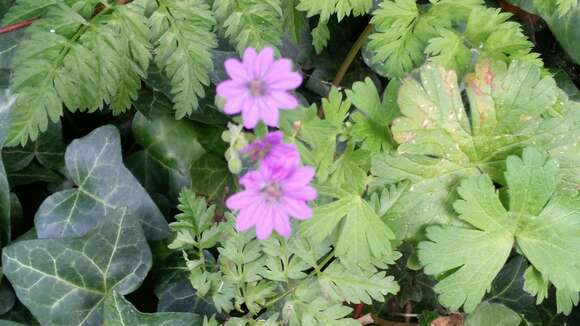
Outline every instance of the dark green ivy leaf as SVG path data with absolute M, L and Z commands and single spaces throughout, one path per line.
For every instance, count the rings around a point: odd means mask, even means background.
M 105 316 L 103 326 L 131 325 L 150 326 L 176 326 L 199 325 L 204 321 L 201 317 L 197 315 L 189 313 L 160 312 L 156 313 L 142 313 L 136 310 L 123 296 L 114 291 L 106 298 L 104 306 Z
M 18 297 L 31 311 L 42 325 L 101 325 L 103 320 L 103 303 L 112 292 L 117 291 L 122 294 L 127 294 L 138 288 L 152 265 L 151 253 L 138 221 L 127 208 L 121 208 L 111 212 L 100 224 L 97 228 L 80 238 L 66 239 L 42 239 L 16 242 L 3 250 L 2 264 L 5 275 L 14 287 Z
M 50 196 L 41 205 L 35 216 L 35 225 L 40 238 L 81 236 L 97 225 L 100 217 L 105 216 L 112 210 L 118 207 L 125 206 L 133 210 L 140 220 L 148 239 L 159 239 L 168 235 L 168 225 L 160 211 L 140 184 L 123 164 L 119 131 L 111 125 L 98 128 L 85 137 L 75 140 L 68 146 L 65 156 L 67 168 L 76 188 L 61 191 Z

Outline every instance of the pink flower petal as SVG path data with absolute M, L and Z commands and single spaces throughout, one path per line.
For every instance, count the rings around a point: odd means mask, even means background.
M 260 205 L 260 212 L 261 216 L 259 220 L 256 225 L 256 230 L 257 238 L 261 240 L 267 239 L 271 234 L 273 229 L 273 225 L 272 206 L 269 204 Z
M 235 194 L 229 197 L 226 201 L 226 205 L 229 209 L 233 210 L 242 209 L 245 207 L 249 206 L 257 201 L 261 200 L 261 196 L 258 192 L 246 190 Z
M 285 197 L 282 202 L 282 206 L 287 214 L 297 219 L 302 220 L 309 219 L 312 215 L 312 210 L 305 202 L 291 198 Z
M 263 79 L 263 78 L 270 68 L 270 67 L 274 61 L 274 50 L 270 47 L 266 47 L 261 50 L 253 64 L 253 73 L 256 78 Z
M 261 173 L 257 171 L 250 171 L 242 176 L 240 179 L 240 184 L 242 184 L 246 189 L 259 190 L 261 187 L 264 181 L 263 177 Z
M 243 58 L 243 65 L 245 68 L 248 74 L 248 76 L 247 74 L 248 80 L 253 80 L 257 77 L 254 73 L 253 69 L 254 63 L 257 58 L 257 54 L 255 49 L 249 47 L 244 51 Z
M 235 80 L 245 81 L 246 82 L 251 80 L 251 79 L 243 63 L 236 59 L 232 58 L 229 58 L 231 59 L 227 59 L 224 63 L 224 66 L 227 73 L 230 77 L 231 78 Z
M 232 80 L 227 80 L 220 83 L 217 87 L 216 91 L 218 96 L 226 98 L 230 98 L 236 96 L 240 96 L 248 92 L 247 85 L 243 82 Z
M 317 195 L 317 191 L 313 188 L 309 186 L 304 186 L 306 187 L 299 188 L 292 190 L 285 190 L 284 193 L 285 197 L 294 198 L 294 199 L 307 201 L 316 199 Z
M 258 103 L 258 104 L 260 108 L 260 115 L 261 119 L 265 122 L 265 124 L 272 127 L 276 127 L 278 126 L 279 114 L 278 110 L 276 107 L 272 107 L 268 105 L 265 101 L 261 100 Z
M 259 208 L 262 206 L 260 202 L 257 202 L 240 211 L 240 212 L 236 218 L 235 223 L 235 228 L 239 231 L 244 231 L 249 229 L 253 226 L 257 224 L 260 216 L 259 212 Z
M 278 208 L 277 210 L 275 207 L 272 215 L 273 219 L 274 230 L 275 229 L 277 233 L 287 238 L 289 238 L 291 234 L 291 226 L 289 218 L 287 214 L 286 214 Z
M 276 107 L 282 109 L 292 109 L 296 108 L 299 104 L 298 101 L 295 96 L 294 96 L 290 94 L 285 91 L 273 91 L 268 94 L 271 99 L 273 99 L 276 104 Z
M 274 62 L 271 66 L 264 78 L 270 89 L 281 90 L 289 90 L 294 89 L 301 85 L 303 80 L 300 74 L 292 71 L 292 64 L 291 60 L 287 59 L 279 59 Z
M 243 110 L 245 106 L 246 106 L 250 99 L 248 95 L 247 94 L 243 94 L 239 96 L 233 96 L 227 99 L 224 107 L 224 111 L 226 114 L 233 115 L 238 113 Z
M 309 166 L 304 166 L 306 167 L 301 167 L 295 170 L 287 179 L 284 184 L 284 189 L 293 190 L 301 188 L 307 185 L 314 178 L 315 172 L 313 168 Z
M 245 128 L 250 129 L 254 128 L 257 124 L 260 116 L 258 108 L 256 108 L 254 103 L 252 101 L 251 105 L 246 105 L 242 110 L 242 115 L 243 123 Z

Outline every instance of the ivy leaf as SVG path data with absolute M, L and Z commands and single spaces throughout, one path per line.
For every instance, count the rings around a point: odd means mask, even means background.
M 394 142 L 390 134 L 389 127 L 392 121 L 399 114 L 396 104 L 392 99 L 395 98 L 398 90 L 399 83 L 393 80 L 389 83 L 381 101 L 379 94 L 374 84 L 371 79 L 367 77 L 363 82 L 356 82 L 352 85 L 352 89 L 346 91 L 348 98 L 357 109 L 358 111 L 350 115 L 354 124 L 351 132 L 355 141 L 362 143 L 362 148 L 373 152 L 389 151 L 393 148 Z
M 337 256 L 352 262 L 363 263 L 373 263 L 376 259 L 380 259 L 391 253 L 392 249 L 388 240 L 393 239 L 394 235 L 387 225 L 381 221 L 379 217 L 366 201 L 358 195 L 348 193 L 333 202 L 315 208 L 313 217 L 302 225 L 305 236 L 312 239 L 316 243 L 321 242 L 336 230 L 338 235 L 335 245 L 335 252 Z
M 126 206 L 133 210 L 140 220 L 146 235 L 150 239 L 160 239 L 168 235 L 168 226 L 162 214 L 143 188 L 122 163 L 121 143 L 118 130 L 112 126 L 103 126 L 95 130 L 85 137 L 75 140 L 67 147 L 65 158 L 67 168 L 77 188 L 60 191 L 50 196 L 42 203 L 35 216 L 35 224 L 39 238 L 80 236 L 92 229 L 98 223 L 98 219 L 117 207 Z
M 323 293 L 338 301 L 346 301 L 352 303 L 360 303 L 371 304 L 373 300 L 381 302 L 384 302 L 386 294 L 396 294 L 399 290 L 399 286 L 392 276 L 386 276 L 386 272 L 382 271 L 377 271 L 373 268 L 365 270 L 353 264 L 346 265 L 336 260 L 320 274 L 319 280 L 321 287 Z
M 553 283 L 564 299 L 559 300 L 558 310 L 569 314 L 571 307 L 569 301 L 576 302 L 575 295 L 580 289 L 580 261 L 575 253 L 580 247 L 580 241 L 577 236 L 580 231 L 580 202 L 578 197 L 571 198 L 556 192 L 554 180 L 558 172 L 555 161 L 547 159 L 545 153 L 526 147 L 522 158 L 512 156 L 508 158 L 506 175 L 509 197 L 509 212 L 504 208 L 490 178 L 486 174 L 465 179 L 458 191 L 463 199 L 456 202 L 454 206 L 462 220 L 470 224 L 473 229 L 444 226 L 434 226 L 427 229 L 427 236 L 430 241 L 419 243 L 419 257 L 427 274 L 434 275 L 449 272 L 434 288 L 440 295 L 440 303 L 457 310 L 463 304 L 465 312 L 471 312 L 489 289 L 492 281 L 505 263 L 515 241 L 523 254 L 538 272 L 526 272 L 526 283 L 524 287 L 527 291 L 538 295 L 538 303 L 545 297 L 547 282 Z
M 1 155 L 0 156 L 0 231 L 0 246 L 6 245 L 11 239 L 11 221 L 10 188 Z M 0 137 L 0 147 L 2 143 L 2 139 Z
M 98 227 L 80 238 L 64 239 L 42 239 L 17 242 L 3 249 L 2 264 L 4 273 L 14 287 L 18 297 L 42 324 L 61 325 L 65 324 L 86 325 L 100 324 L 103 320 L 103 305 L 106 297 L 116 290 L 121 294 L 127 294 L 138 288 L 151 267 L 152 262 L 151 253 L 138 221 L 125 207 L 112 211 L 103 219 Z
M 192 190 L 209 198 L 209 199 L 218 203 L 223 203 L 227 194 L 234 192 L 237 187 L 235 179 L 228 169 L 227 162 L 222 158 L 210 153 L 203 156 L 193 164 L 191 168 L 192 186 Z
M 135 307 L 115 290 L 106 297 L 104 304 L 104 313 L 105 317 L 103 323 L 104 326 L 127 325 L 160 326 L 183 326 L 195 324 L 202 324 L 203 318 L 198 315 L 189 313 L 166 312 L 150 313 L 142 313 L 136 310 Z
M 213 70 L 213 63 L 211 50 L 217 46 L 216 37 L 212 30 L 216 22 L 208 4 L 203 0 L 189 0 L 185 1 L 173 0 L 163 0 L 161 1 L 152 1 L 156 7 L 149 19 L 149 24 L 155 49 L 154 50 L 155 55 L 154 60 L 157 66 L 162 69 L 166 76 L 170 80 L 176 118 L 179 119 L 190 114 L 197 109 L 199 104 L 198 99 L 205 97 L 204 87 L 210 85 L 209 72 Z
M 64 166 L 64 159 L 65 145 L 62 139 L 62 128 L 60 123 L 49 123 L 47 130 L 41 138 L 33 142 L 29 142 L 23 147 L 11 147 L 3 149 L 2 154 L 8 171 L 12 172 L 21 170 L 29 165 L 35 159 L 46 168 L 58 170 Z
M 474 312 L 468 315 L 465 321 L 466 326 L 486 325 L 509 326 L 519 326 L 522 322 L 522 318 L 516 312 L 501 304 L 481 303 Z
M 130 158 L 128 164 L 142 182 L 147 190 L 158 193 L 167 194 L 174 199 L 182 188 L 191 186 L 191 178 L 190 171 L 192 164 L 205 154 L 205 149 L 197 142 L 198 134 L 192 122 L 188 120 L 176 120 L 170 116 L 158 116 L 147 118 L 142 113 L 137 113 L 133 119 L 132 128 L 135 141 L 144 148 L 144 152 Z M 151 164 L 157 168 L 146 168 L 137 164 Z
M 485 61 L 476 66 L 476 71 L 464 78 L 469 99 L 470 113 L 465 110 L 454 72 L 429 64 L 421 68 L 421 82 L 408 77 L 404 80 L 399 92 L 398 102 L 403 116 L 394 120 L 392 128 L 393 139 L 400 144 L 396 154 L 385 154 L 374 156 L 371 171 L 377 178 L 374 187 L 410 180 L 411 185 L 384 217 L 393 228 L 398 237 L 404 239 L 421 237 L 421 230 L 428 223 L 452 223 L 455 218 L 451 205 L 456 197 L 455 189 L 462 177 L 473 175 L 483 171 L 491 176 L 494 181 L 504 184 L 505 157 L 520 153 L 523 147 L 531 145 L 544 149 L 571 147 L 580 137 L 568 135 L 578 128 L 566 118 L 548 119 L 542 116 L 556 105 L 559 92 L 552 77 L 542 77 L 540 69 L 529 62 L 514 62 L 508 68 L 504 64 Z M 555 139 L 562 142 L 555 145 Z

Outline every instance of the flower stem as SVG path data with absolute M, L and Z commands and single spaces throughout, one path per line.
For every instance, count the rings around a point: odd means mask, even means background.
M 342 81 L 345 75 L 356 56 L 362 47 L 368 36 L 373 28 L 373 26 L 370 22 L 365 28 L 356 41 L 352 47 L 343 61 L 332 83 L 336 87 L 338 87 Z
M 5 27 L 0 28 L 0 34 L 4 34 L 7 33 L 30 26 L 37 18 L 32 18 L 20 22 L 4 26 Z

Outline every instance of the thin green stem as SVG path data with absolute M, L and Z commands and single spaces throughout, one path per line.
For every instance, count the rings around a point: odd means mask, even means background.
M 332 83 L 335 87 L 339 86 L 351 65 L 373 28 L 373 26 L 370 22 L 365 28 L 356 41 L 352 47 L 343 61 Z

